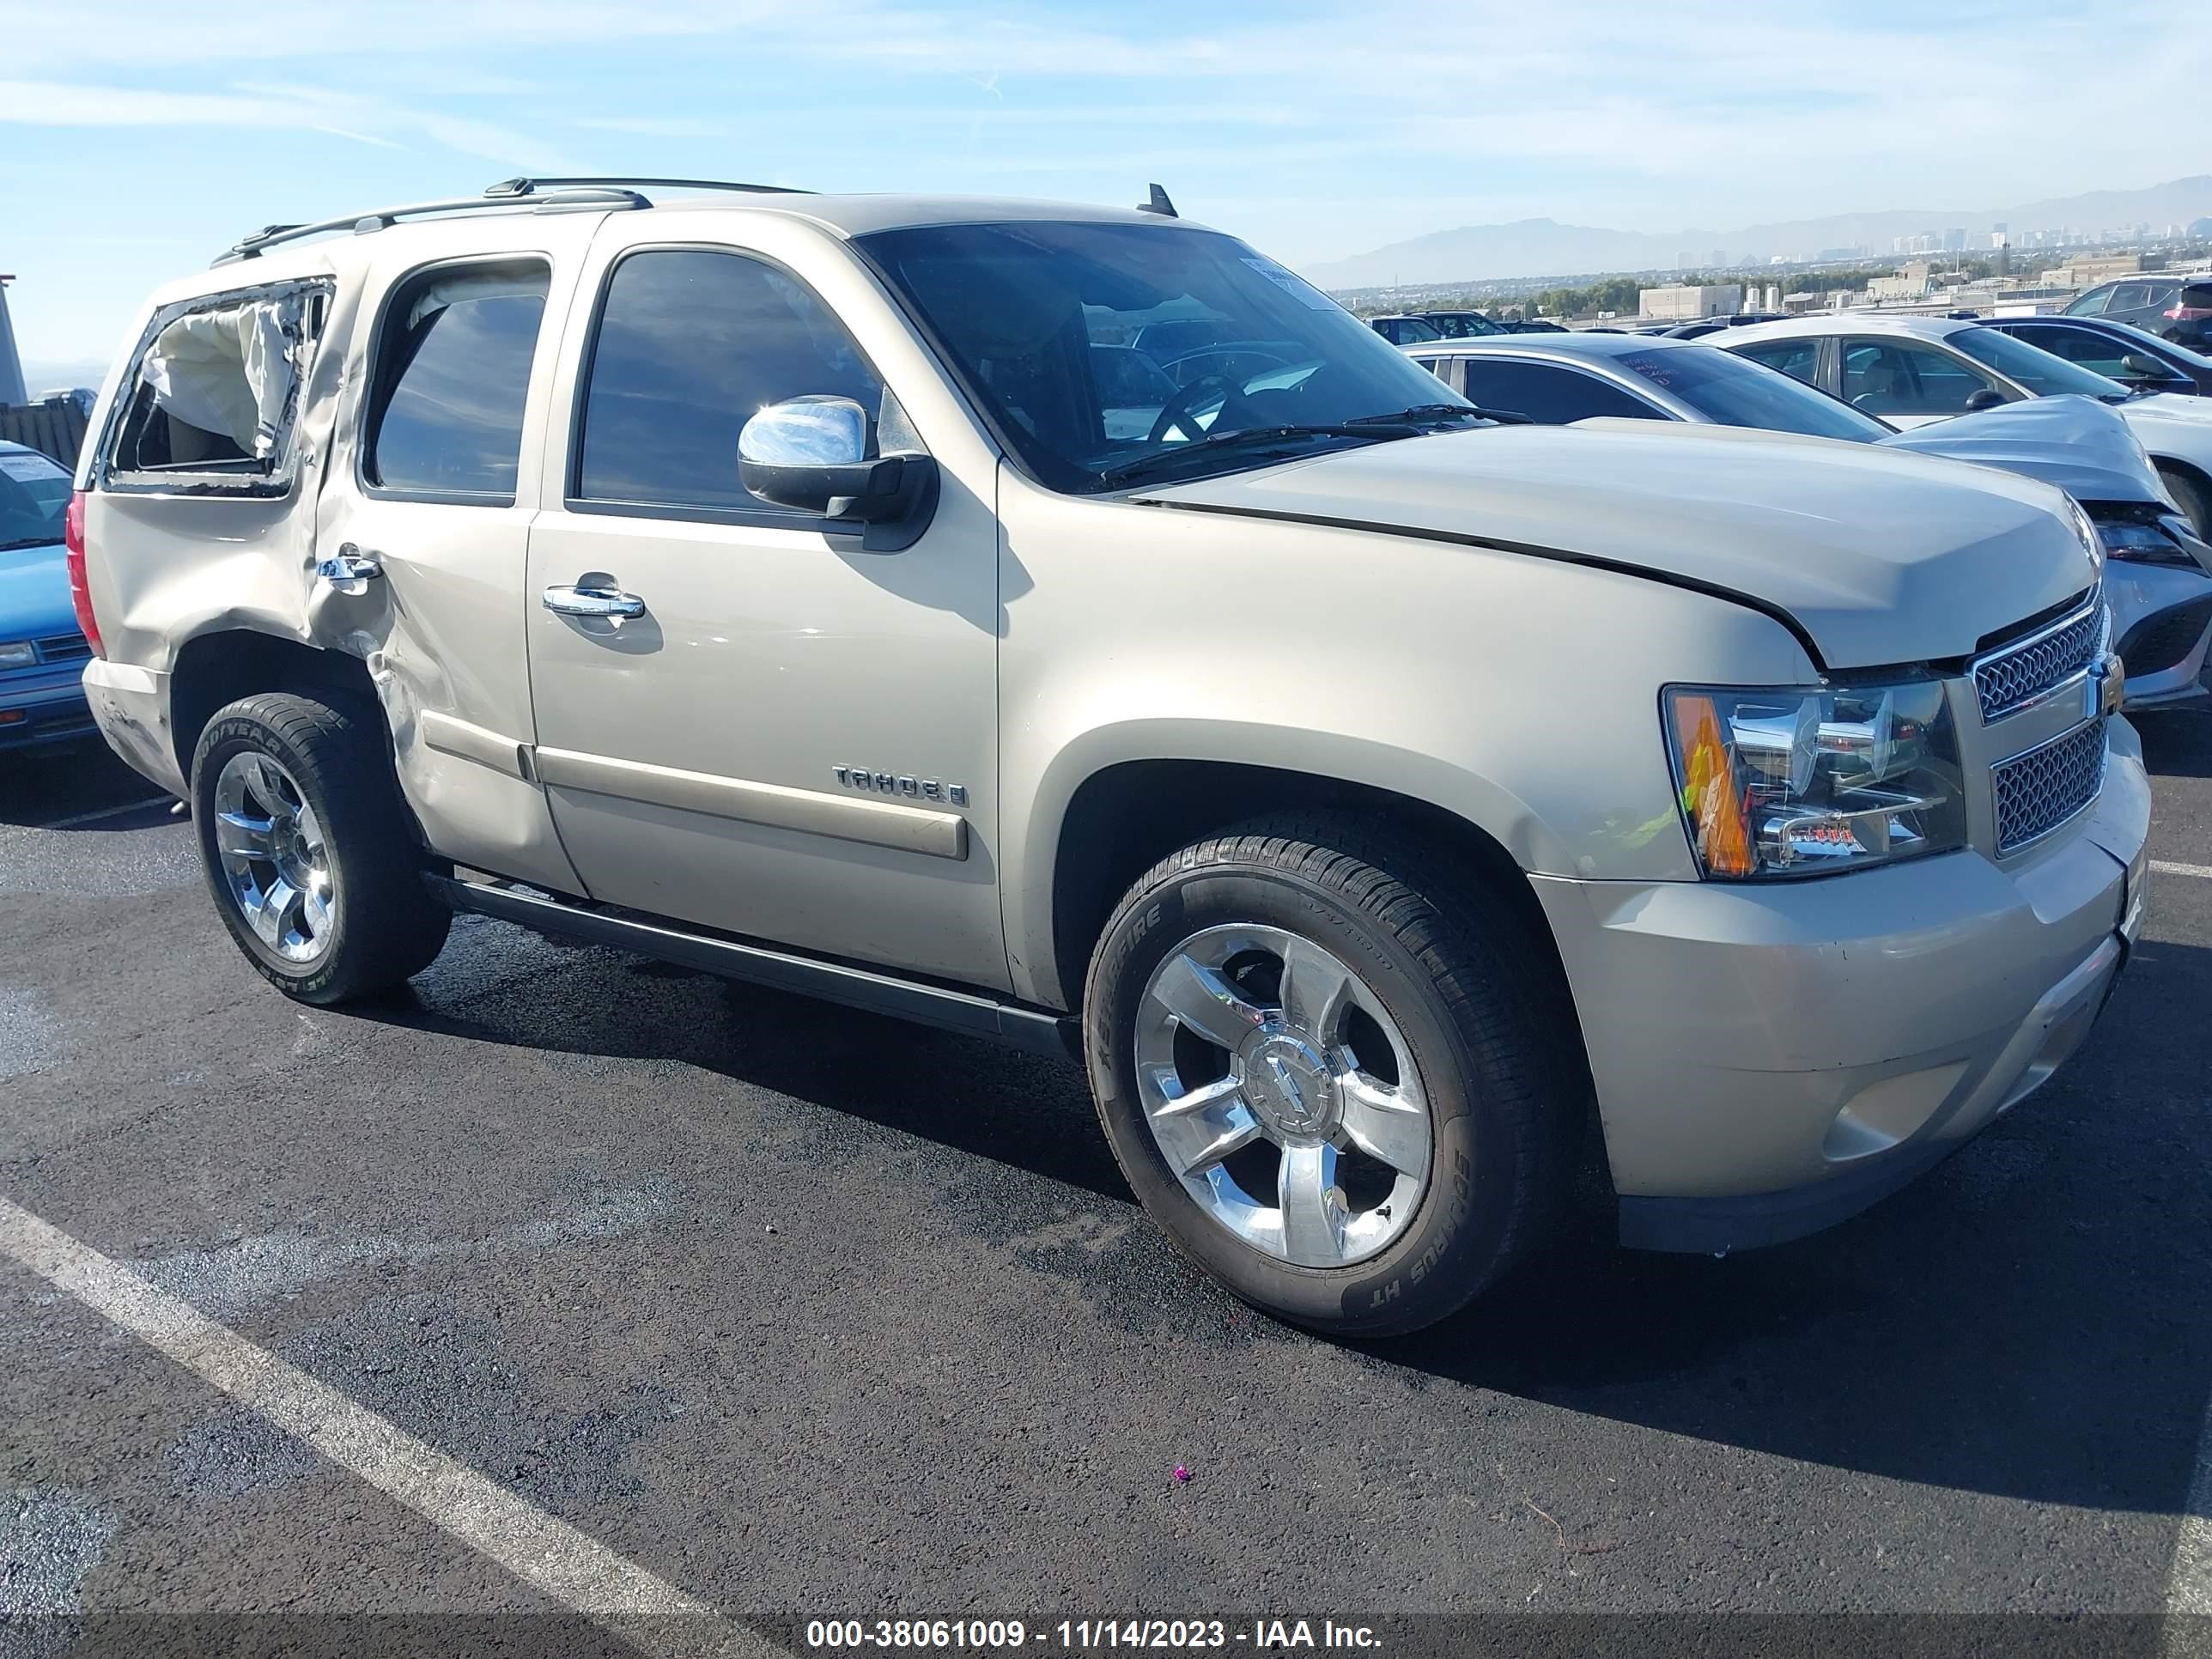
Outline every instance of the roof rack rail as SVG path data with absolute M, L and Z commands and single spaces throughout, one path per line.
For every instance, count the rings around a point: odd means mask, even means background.
M 552 211 L 597 208 L 616 210 L 650 207 L 649 200 L 635 190 L 596 185 L 538 189 L 556 181 L 510 180 L 493 186 L 480 196 L 430 201 L 353 214 L 309 223 L 270 225 L 240 240 L 212 262 L 216 266 L 258 257 L 264 250 L 277 245 L 344 231 L 362 234 L 387 228 L 402 220 L 436 216 L 486 210 Z M 518 184 L 532 186 L 523 191 L 509 188 Z
M 733 181 L 684 178 L 611 176 L 581 176 L 574 177 L 520 177 L 506 180 L 486 188 L 486 197 L 521 198 L 545 190 L 598 187 L 638 187 L 724 191 L 764 194 L 810 194 L 813 192 L 794 187 Z

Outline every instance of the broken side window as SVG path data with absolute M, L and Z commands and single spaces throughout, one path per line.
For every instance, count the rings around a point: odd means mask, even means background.
M 330 283 L 313 281 L 210 296 L 161 308 L 150 325 L 123 395 L 123 412 L 104 462 L 104 488 L 282 495 L 290 488 L 300 392 L 330 300 Z

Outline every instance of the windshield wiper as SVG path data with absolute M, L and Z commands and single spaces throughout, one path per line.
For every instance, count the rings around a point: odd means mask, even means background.
M 60 544 L 64 538 L 60 534 L 33 536 L 0 542 L 0 551 L 16 550 L 27 548 Z
M 1417 424 L 1433 420 L 1478 418 L 1502 424 L 1534 424 L 1533 418 L 1522 413 L 1465 404 L 1428 404 L 1389 413 L 1354 417 L 1345 424 L 1360 426 L 1407 423 Z
M 1393 437 L 1418 435 L 1421 428 L 1408 421 L 1391 417 L 1395 425 L 1369 417 L 1373 423 L 1286 424 L 1213 434 L 1191 442 L 1171 447 L 1102 471 L 1098 475 L 1102 485 L 1109 488 L 1138 480 L 1164 466 L 1169 466 L 1194 456 L 1321 437 L 1352 438 L 1373 442 Z

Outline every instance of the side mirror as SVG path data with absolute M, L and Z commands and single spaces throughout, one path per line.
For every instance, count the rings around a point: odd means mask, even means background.
M 2122 358 L 2120 367 L 2124 375 L 2149 380 L 2164 381 L 2174 377 L 2165 364 L 2143 354 L 2130 353 Z
M 898 551 L 917 541 L 933 514 L 939 487 L 938 468 L 931 456 L 917 453 L 870 457 L 869 416 L 858 403 L 842 397 L 807 396 L 769 405 L 756 412 L 741 428 L 738 443 L 740 483 L 749 492 L 773 503 L 862 526 L 865 551 Z
M 1969 413 L 1980 412 L 2002 406 L 2008 401 L 2003 393 L 1994 388 L 1985 386 L 1972 392 L 1966 401 L 1965 410 Z

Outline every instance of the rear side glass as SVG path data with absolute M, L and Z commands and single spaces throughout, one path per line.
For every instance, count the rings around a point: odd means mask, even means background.
M 1803 339 L 1783 341 L 1738 348 L 1738 355 L 1788 374 L 1808 384 L 1817 384 L 1818 340 Z
M 162 308 L 151 322 L 118 400 L 118 413 L 101 458 L 100 483 L 108 489 L 185 493 L 283 494 L 289 489 L 300 397 L 328 301 L 327 283 L 293 283 L 208 296 Z
M 544 310 L 549 272 L 541 262 L 434 269 L 402 284 L 387 303 L 374 364 L 364 473 L 371 487 L 496 504 L 512 502 L 519 471 L 524 412 Z
M 1653 406 L 1630 393 L 1571 368 L 1499 360 L 1478 360 L 1471 356 L 1462 362 L 1465 396 L 1481 407 L 1522 413 L 1540 424 L 1565 424 L 1584 419 L 1604 417 L 1647 419 L 1663 418 Z

